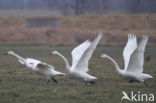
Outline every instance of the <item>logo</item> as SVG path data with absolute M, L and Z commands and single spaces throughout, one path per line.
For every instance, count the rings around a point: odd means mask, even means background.
M 123 97 L 122 97 L 121 101 L 124 99 L 131 101 L 126 92 L 125 91 L 121 92 L 123 93 Z
M 131 95 L 129 97 L 128 94 L 124 91 L 122 92 L 123 96 L 121 99 L 121 101 L 125 100 L 132 101 L 140 101 L 140 102 L 144 101 L 148 101 L 153 102 L 154 100 L 154 94 L 147 94 L 141 93 L 139 90 L 136 94 L 134 91 L 131 91 Z

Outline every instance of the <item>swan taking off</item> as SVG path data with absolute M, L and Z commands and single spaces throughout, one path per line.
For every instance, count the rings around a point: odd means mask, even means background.
M 48 79 L 47 83 L 51 82 L 49 81 L 52 80 L 56 83 L 57 83 L 57 81 L 54 77 L 58 75 L 65 75 L 65 74 L 54 70 L 54 67 L 44 62 L 42 62 L 38 60 L 30 58 L 26 58 L 26 59 L 18 55 L 12 51 L 8 51 L 4 54 L 9 55 L 11 55 L 16 57 L 20 63 L 24 65 L 33 71 L 40 74 L 41 75 L 47 78 Z
M 88 82 L 89 83 L 94 84 L 95 83 L 94 80 L 97 79 L 96 77 L 92 76 L 87 73 L 89 69 L 88 68 L 88 62 L 92 55 L 96 47 L 103 36 L 103 34 L 101 33 L 99 33 L 95 40 L 92 42 L 91 42 L 88 40 L 83 43 L 75 48 L 71 53 L 72 57 L 72 66 L 70 66 L 67 60 L 62 54 L 57 51 L 51 51 L 50 55 L 51 53 L 52 55 L 55 54 L 59 56 L 64 60 L 65 66 L 70 75 L 74 77 L 82 79 L 86 84 L 86 86 Z
M 129 79 L 130 81 L 128 82 L 132 82 L 136 81 L 143 82 L 146 86 L 145 80 L 152 78 L 152 76 L 147 74 L 143 73 L 144 55 L 145 47 L 147 43 L 148 39 L 148 36 L 144 35 L 143 37 L 142 35 L 142 40 L 138 46 L 137 45 L 137 39 L 135 35 L 129 34 L 128 37 L 128 41 L 124 49 L 123 53 L 125 68 L 124 70 L 121 70 L 116 62 L 117 61 L 115 61 L 110 57 L 108 55 L 104 54 L 101 55 L 100 58 L 107 58 L 112 61 L 115 66 L 115 67 L 117 71 L 120 75 Z

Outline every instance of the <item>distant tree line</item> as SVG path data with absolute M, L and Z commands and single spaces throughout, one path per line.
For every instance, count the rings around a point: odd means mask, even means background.
M 64 10 L 68 7 L 73 8 L 71 9 L 75 10 L 75 14 L 82 14 L 91 12 L 102 13 L 113 12 L 124 13 L 122 12 L 126 13 L 130 13 L 147 12 L 152 13 L 156 12 L 156 0 L 71 0 L 74 2 L 72 3 L 66 3 L 66 5 L 64 9 Z
M 71 14 L 76 14 L 76 15 L 88 13 L 92 12 L 101 13 L 113 12 L 118 13 L 131 13 L 144 12 L 155 13 L 156 11 L 156 0 L 0 0 L 0 9 L 44 9 L 57 10 L 61 11 L 64 15 Z

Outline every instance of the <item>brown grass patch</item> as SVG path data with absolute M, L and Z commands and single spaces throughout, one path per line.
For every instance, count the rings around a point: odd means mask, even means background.
M 87 39 L 94 39 L 98 32 L 100 31 L 104 33 L 104 37 L 101 42 L 101 44 L 122 44 L 126 42 L 128 33 L 135 33 L 140 39 L 141 35 L 146 34 L 150 35 L 149 43 L 151 44 L 155 44 L 156 40 L 156 14 L 115 14 L 108 14 L 106 15 L 96 15 L 74 16 L 62 16 L 58 17 L 61 23 L 59 27 L 45 27 L 27 28 L 26 23 L 27 20 L 31 18 L 27 17 L 0 17 L 0 43 L 3 44 L 42 44 L 63 45 L 71 45 L 80 43 L 86 40 Z M 48 18 L 54 18 L 52 17 L 40 17 L 40 19 Z

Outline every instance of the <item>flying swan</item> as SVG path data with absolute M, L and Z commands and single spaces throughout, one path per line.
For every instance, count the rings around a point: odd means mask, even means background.
M 58 75 L 65 75 L 65 73 L 62 73 L 54 70 L 54 67 L 44 62 L 42 62 L 38 60 L 30 58 L 26 58 L 26 59 L 16 54 L 16 53 L 12 51 L 8 51 L 4 54 L 9 55 L 11 55 L 16 57 L 20 63 L 24 65 L 33 71 L 47 78 L 48 79 L 47 84 L 52 80 L 56 83 L 57 83 L 57 81 L 54 77 Z
M 55 54 L 61 57 L 64 61 L 66 69 L 69 73 L 71 76 L 82 79 L 86 84 L 86 86 L 88 82 L 89 83 L 94 84 L 95 83 L 94 80 L 97 79 L 96 77 L 92 76 L 91 75 L 87 73 L 89 69 L 88 68 L 88 62 L 92 55 L 96 47 L 101 39 L 103 35 L 102 33 L 99 33 L 95 40 L 92 42 L 91 42 L 88 40 L 85 41 L 85 42 L 78 46 L 74 49 L 73 50 L 71 53 L 72 57 L 72 66 L 70 66 L 67 60 L 62 54 L 57 51 L 51 51 L 50 55 L 51 53 L 51 55 Z
M 124 49 L 123 54 L 125 67 L 124 70 L 121 70 L 115 60 L 114 60 L 110 57 L 108 55 L 104 54 L 101 55 L 100 58 L 107 58 L 112 61 L 115 66 L 116 69 L 119 74 L 120 75 L 124 77 L 128 78 L 130 83 L 135 81 L 142 82 L 147 86 L 147 83 L 146 85 L 145 80 L 152 78 L 152 76 L 147 74 L 143 73 L 144 55 L 145 47 L 148 40 L 148 36 L 144 35 L 143 37 L 142 35 L 142 40 L 138 46 L 137 45 L 137 37 L 135 35 L 129 34 L 128 37 L 128 41 Z

